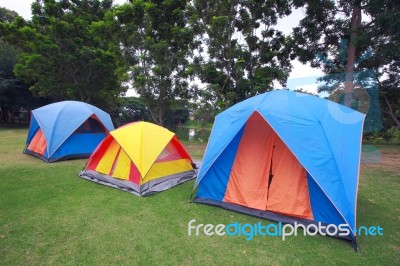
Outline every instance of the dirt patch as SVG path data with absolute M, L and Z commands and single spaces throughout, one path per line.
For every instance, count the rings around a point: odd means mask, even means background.
M 400 172 L 400 147 L 386 146 L 388 147 L 382 146 L 384 147 L 377 147 L 376 151 L 370 152 L 363 152 L 362 157 L 361 164 L 361 168 L 383 168 L 386 170 L 397 172 Z

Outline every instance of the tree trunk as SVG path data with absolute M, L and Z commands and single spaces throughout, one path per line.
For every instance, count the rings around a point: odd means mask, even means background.
M 387 106 L 387 111 L 384 112 L 387 113 L 394 122 L 396 125 L 396 127 L 400 129 L 400 122 L 398 118 L 396 117 L 394 113 L 391 105 L 387 97 L 385 96 L 384 95 L 385 102 Z
M 159 123 L 157 123 L 161 126 L 165 125 L 164 124 L 163 121 L 164 123 L 163 118 L 163 112 L 162 108 L 159 108 L 159 114 L 158 119 L 159 117 Z
M 345 78 L 345 83 L 344 90 L 345 94 L 344 101 L 344 105 L 351 108 L 352 99 L 352 95 L 354 87 L 354 76 L 356 57 L 356 49 L 355 42 L 357 37 L 358 31 L 361 25 L 361 5 L 360 1 L 357 1 L 354 6 L 352 13 L 351 24 L 351 31 L 347 49 L 347 58 Z
M 31 108 L 27 108 L 27 121 L 28 125 L 30 125 L 32 113 L 31 115 L 31 111 L 32 112 Z
M 0 106 L 0 124 L 6 123 L 5 122 L 4 115 L 4 111 L 2 106 Z
M 159 118 L 158 120 L 153 111 L 149 106 L 148 104 L 148 109 L 151 117 L 153 121 L 157 124 L 160 124 Z

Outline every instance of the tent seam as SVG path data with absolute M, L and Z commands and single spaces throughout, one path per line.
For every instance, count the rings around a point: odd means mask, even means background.
M 212 162 L 208 168 L 209 169 L 205 170 L 204 174 L 203 174 L 201 179 L 197 182 L 197 180 L 196 180 L 194 189 L 192 190 L 194 191 L 204 177 L 210 169 L 215 162 L 226 149 L 231 142 L 237 135 L 242 129 L 243 127 L 246 123 L 244 123 L 240 128 L 227 143 L 225 146 L 217 156 L 215 156 L 216 159 L 212 161 Z M 207 152 L 208 145 L 207 143 L 207 147 L 206 150 Z M 214 130 L 214 125 L 213 128 Z M 199 174 L 200 175 L 201 171 Z M 212 132 L 211 133 L 212 135 Z
M 110 134 L 113 138 L 119 145 L 122 150 L 124 150 L 124 151 L 133 163 L 136 165 L 133 159 L 129 156 L 128 152 L 124 149 L 120 142 L 112 135 Z M 149 168 L 143 176 L 142 177 L 142 173 L 140 173 L 139 168 L 138 170 L 141 175 L 141 178 L 144 179 L 144 178 L 147 174 L 150 169 Z M 171 138 L 167 143 L 167 145 L 169 144 L 172 139 L 175 135 L 174 132 Z M 156 159 L 158 158 L 158 157 L 162 152 L 166 146 L 165 146 L 157 156 Z M 144 142 L 141 142 L 141 146 L 143 143 Z M 142 150 L 144 150 L 143 147 Z M 170 132 L 169 129 L 168 131 Z M 143 136 L 143 131 L 142 134 Z M 154 164 L 155 160 L 153 163 Z M 143 157 L 144 159 L 144 156 Z
M 247 121 L 254 112 L 257 111 L 260 106 L 260 103 L 257 104 L 259 105 L 254 106 L 253 110 L 247 118 L 246 121 L 227 143 L 220 153 L 216 156 L 216 159 L 212 161 L 212 162 L 208 168 L 204 173 L 199 181 L 197 183 L 197 179 L 196 179 L 194 188 L 193 189 L 192 194 L 196 188 L 215 162 L 224 151 L 231 142 L 237 135 L 242 129 L 243 127 L 247 122 Z M 265 93 L 262 101 L 259 102 L 263 103 L 268 96 L 268 95 L 269 94 Z M 216 123 L 216 119 L 215 118 L 214 123 L 210 135 L 211 137 L 214 130 L 214 127 Z M 207 151 L 209 147 L 209 143 L 208 141 L 204 155 L 205 154 L 207 154 Z M 220 116 L 222 113 L 218 115 L 217 116 L 216 118 Z M 199 176 L 203 172 L 199 172 Z M 225 109 L 224 113 L 226 111 Z M 200 170 L 202 169 L 201 167 Z
M 73 133 L 74 132 L 94 113 L 93 113 L 89 115 L 84 121 L 71 131 L 72 133 L 69 135 L 63 140 L 60 143 L 54 150 L 50 156 L 49 154 L 49 159 L 64 143 Z M 64 106 L 61 111 L 57 114 L 57 117 L 55 121 L 57 121 L 58 118 L 61 112 L 64 108 L 66 106 Z M 54 132 L 55 131 L 52 131 L 52 137 Z M 92 111 L 91 109 L 90 111 Z
M 322 125 L 321 121 L 317 115 L 316 116 L 316 112 L 312 112 L 312 111 L 307 104 L 302 105 L 314 116 L 321 126 L 321 128 L 324 134 L 325 139 L 328 145 L 331 156 L 332 157 L 335 164 L 335 166 L 336 170 L 340 177 L 342 177 L 341 173 L 340 173 L 337 161 L 332 150 L 332 148 L 330 143 L 328 140 L 327 135 L 325 131 L 325 129 Z M 349 222 L 345 219 L 344 219 L 343 215 L 339 212 L 344 220 L 347 222 Z M 328 100 L 324 99 L 323 99 L 320 100 L 325 100 L 325 103 L 326 105 Z M 343 183 L 344 182 L 340 182 L 342 187 L 343 188 L 344 188 Z M 314 181 L 316 182 L 315 178 L 313 176 Z M 331 202 L 333 203 L 329 197 L 328 197 Z M 359 177 L 360 176 L 357 176 L 357 180 Z M 324 192 L 327 197 L 325 190 Z M 334 205 L 336 209 L 338 208 Z M 323 189 L 320 186 L 321 190 Z M 344 191 L 344 189 L 342 190 Z M 357 183 L 358 185 L 358 182 Z M 355 227 L 355 224 L 354 225 Z

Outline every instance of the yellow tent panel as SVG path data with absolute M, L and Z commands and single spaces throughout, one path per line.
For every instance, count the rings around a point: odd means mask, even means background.
M 130 164 L 131 160 L 122 148 L 120 151 L 114 167 L 113 174 L 114 177 L 126 180 L 129 180 L 130 168 Z
M 143 178 L 142 183 L 146 183 L 147 182 L 163 176 L 172 175 L 176 173 L 184 172 L 185 171 L 189 171 L 193 169 L 190 160 L 186 159 L 183 159 L 179 160 L 165 162 L 161 162 L 153 164 L 153 165 L 145 177 Z
M 135 164 L 142 176 L 145 176 L 150 169 L 152 165 L 164 148 L 170 141 L 175 134 L 159 126 L 146 122 L 140 122 L 121 127 L 117 130 L 115 130 L 110 133 L 125 151 Z
M 115 158 L 117 155 L 120 149 L 120 145 L 115 141 L 113 141 L 110 145 L 108 149 L 106 154 L 102 157 L 96 168 L 96 172 L 97 171 L 104 174 L 109 174 L 111 170 L 115 160 Z

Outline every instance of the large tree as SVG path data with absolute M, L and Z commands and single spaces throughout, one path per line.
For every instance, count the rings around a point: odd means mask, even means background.
M 114 37 L 119 41 L 126 61 L 129 66 L 130 79 L 135 90 L 145 101 L 153 121 L 161 125 L 165 123 L 165 112 L 173 106 L 175 99 L 180 98 L 189 98 L 189 86 L 188 79 L 190 74 L 188 56 L 192 53 L 193 35 L 190 23 L 190 2 L 182 0 L 171 1 L 157 0 L 131 0 L 130 2 L 119 7 L 109 16 L 112 21 L 110 27 L 114 33 Z
M 0 37 L 0 123 L 14 123 L 14 117 L 17 116 L 22 107 L 28 114 L 30 110 L 40 104 L 40 99 L 34 99 L 32 93 L 28 90 L 28 86 L 21 80 L 16 77 L 13 71 L 18 59 L 18 55 L 20 52 L 18 48 L 4 41 L 4 38 Z M 0 7 L 0 23 L 11 23 L 19 16 L 16 12 Z
M 102 21 L 106 12 L 110 9 L 112 4 L 112 0 L 63 0 L 59 1 L 51 0 L 37 0 L 32 5 L 32 21 L 27 23 L 18 19 L 5 28 L 5 32 L 8 36 L 8 40 L 18 44 L 23 50 L 19 57 L 18 63 L 15 67 L 15 75 L 31 85 L 30 89 L 37 95 L 53 98 L 53 100 L 74 99 L 95 104 L 108 109 L 115 104 L 121 91 L 119 76 L 118 53 L 115 45 L 101 35 L 97 30 L 98 23 Z
M 290 13 L 290 6 L 283 1 L 245 0 L 215 0 L 211 1 L 195 0 L 195 6 L 198 13 L 198 23 L 202 33 L 200 37 L 203 42 L 198 56 L 195 61 L 198 65 L 201 81 L 207 85 L 207 91 L 217 99 L 217 104 L 223 109 L 242 100 L 260 93 L 274 89 L 274 82 L 285 83 L 291 68 L 290 62 L 288 58 L 290 52 L 286 48 L 287 40 L 283 34 L 275 28 L 278 18 Z
M 293 32 L 293 49 L 294 53 L 292 58 L 296 57 L 303 63 L 310 62 L 312 67 L 322 67 L 323 71 L 328 75 L 322 78 L 327 83 L 319 90 L 332 91 L 338 88 L 343 92 L 342 103 L 347 106 L 354 108 L 360 100 L 352 96 L 356 88 L 361 87 L 370 94 L 371 104 L 367 119 L 371 123 L 367 123 L 369 130 L 375 130 L 381 128 L 377 122 L 379 114 L 379 98 L 383 96 L 380 92 L 383 87 L 379 87 L 379 97 L 378 96 L 378 86 L 388 75 L 389 65 L 399 61 L 400 57 L 400 22 L 398 18 L 400 13 L 400 2 L 396 0 L 353 0 L 349 1 L 317 0 L 308 0 L 304 1 L 295 0 L 289 1 L 295 7 L 302 8 L 305 15 Z M 387 109 L 393 108 L 388 106 Z M 392 104 L 388 102 L 384 104 Z

